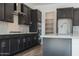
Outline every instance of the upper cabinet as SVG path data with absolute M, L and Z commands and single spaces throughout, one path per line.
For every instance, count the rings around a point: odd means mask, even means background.
M 57 20 L 60 19 L 67 18 L 72 19 L 72 22 L 73 26 L 79 26 L 79 8 L 75 8 L 72 7 L 68 8 L 58 8 L 57 11 Z
M 13 17 L 14 7 L 14 3 L 0 3 L 0 21 L 11 22 L 13 22 Z
M 4 3 L 0 3 L 0 21 L 4 21 Z
M 13 18 L 14 8 L 14 3 L 5 3 L 4 6 L 4 15 L 5 21 L 9 22 L 13 22 Z
M 37 10 L 31 10 L 31 23 L 30 28 L 30 32 L 38 32 L 38 28 L 39 26 L 38 22 L 41 21 L 41 12 L 40 11 L 36 9 Z
M 75 8 L 74 11 L 74 17 L 73 26 L 79 26 L 79 8 Z
M 58 8 L 57 11 L 57 19 L 64 18 L 68 18 L 73 19 L 73 9 L 74 11 L 73 7 L 69 7 L 71 8 Z
M 31 8 L 30 8 L 24 4 L 20 4 L 21 8 L 21 12 L 20 12 L 18 17 L 19 19 L 19 24 L 30 25 L 31 15 Z M 21 15 L 23 16 L 20 16 Z
M 19 24 L 26 25 L 26 16 L 24 15 L 19 13 L 18 16 L 18 18 L 19 22 L 18 20 Z

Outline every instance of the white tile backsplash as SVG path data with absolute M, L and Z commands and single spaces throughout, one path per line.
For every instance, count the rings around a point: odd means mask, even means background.
M 0 34 L 8 34 L 12 31 L 20 31 L 21 33 L 25 33 L 29 32 L 29 26 L 25 25 L 19 25 L 18 22 L 18 16 L 16 15 L 14 15 L 14 23 L 12 23 L 0 21 Z M 11 32 L 11 34 L 12 34 L 12 33 Z
M 28 33 L 29 31 L 29 26 L 23 25 L 19 25 L 19 29 L 21 32 L 22 33 Z
M 0 34 L 8 33 L 8 29 L 7 31 L 8 27 L 7 29 L 8 25 L 7 22 L 0 21 Z
M 78 35 L 79 35 L 79 26 L 73 26 L 73 34 Z

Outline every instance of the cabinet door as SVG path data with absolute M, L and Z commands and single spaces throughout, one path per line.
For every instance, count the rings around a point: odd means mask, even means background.
M 27 37 L 24 37 L 23 40 L 23 48 L 26 49 L 27 47 Z
M 20 47 L 23 51 L 24 48 L 24 44 L 25 40 L 24 42 L 24 37 L 21 37 L 20 42 Z
M 23 48 L 23 42 L 22 38 L 18 38 L 18 49 L 20 52 Z
M 31 13 L 30 9 L 31 10 L 29 7 L 23 4 L 23 12 L 25 13 L 26 17 L 25 21 L 27 26 L 28 25 L 30 24 L 31 15 L 30 11 Z
M 31 22 L 31 8 L 28 8 L 27 11 L 27 17 L 28 21 L 27 19 L 28 24 L 27 22 L 28 26 Z
M 21 24 L 26 25 L 26 20 L 25 22 L 26 16 L 22 14 L 18 14 L 18 19 L 19 19 L 18 23 Z
M 73 8 L 71 7 L 69 8 L 61 8 L 57 9 L 57 15 L 58 19 L 61 18 L 68 18 L 72 19 L 73 17 Z
M 31 8 L 30 8 L 24 4 L 21 4 L 21 10 L 22 14 L 19 14 L 19 18 L 18 16 L 19 20 L 19 24 L 28 25 L 30 24 L 31 16 Z
M 27 36 L 27 48 L 30 48 L 31 46 L 31 41 L 29 36 Z
M 1 40 L 0 41 L 0 46 L 1 50 L 0 54 L 3 55 L 9 55 L 10 51 L 10 46 L 9 48 L 10 44 L 8 43 L 10 43 L 8 39 L 3 40 L 5 39 Z
M 37 10 L 32 10 L 31 13 L 32 17 L 31 15 L 31 23 L 30 28 L 30 32 L 36 32 L 37 30 L 37 22 L 38 18 L 37 20 L 38 13 L 37 15 Z
M 16 53 L 18 50 L 18 41 L 17 40 L 18 38 L 17 37 L 15 38 L 10 39 L 11 44 L 10 45 L 10 50 L 11 54 Z
M 57 9 L 57 16 L 58 18 L 62 18 L 65 17 L 64 10 L 65 9 Z
M 74 9 L 74 17 L 73 26 L 79 26 L 79 8 L 75 8 L 77 9 Z
M 14 4 L 12 3 L 5 3 L 4 9 L 5 8 L 4 12 L 5 18 L 4 16 L 5 20 L 5 21 L 9 22 L 13 22 L 13 16 L 14 8 Z
M 4 21 L 4 3 L 0 3 L 0 21 Z
M 33 35 L 31 35 L 32 45 L 34 46 L 36 41 L 35 38 L 35 36 Z

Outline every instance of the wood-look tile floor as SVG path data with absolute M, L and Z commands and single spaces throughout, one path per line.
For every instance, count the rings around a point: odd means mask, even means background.
M 42 47 L 43 46 L 39 45 L 37 46 L 36 46 L 27 50 L 26 50 L 15 55 L 16 56 L 42 56 Z

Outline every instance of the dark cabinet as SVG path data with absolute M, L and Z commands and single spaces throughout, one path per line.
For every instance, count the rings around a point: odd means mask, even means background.
M 26 24 L 30 25 L 31 21 L 31 11 L 32 9 L 28 7 L 27 12 L 28 12 L 27 15 L 27 20 L 28 18 L 27 22 L 29 23 Z
M 56 26 L 57 30 L 56 28 L 56 33 L 58 33 L 58 21 L 60 19 L 71 19 L 73 24 L 74 14 L 74 8 L 73 7 L 69 7 L 67 8 L 58 8 L 57 11 L 57 20 L 56 24 L 57 24 Z
M 32 46 L 34 46 L 38 44 L 38 42 L 37 35 L 31 35 Z
M 21 4 L 21 11 L 19 16 L 18 14 L 19 18 L 18 16 L 19 20 L 19 24 L 28 25 L 30 25 L 31 15 L 31 8 L 30 8 L 24 4 Z
M 18 38 L 18 51 L 23 50 L 23 39 L 22 38 Z
M 25 22 L 26 17 L 27 16 L 19 13 L 18 16 L 19 21 L 17 22 L 20 24 L 26 25 L 26 20 Z
M 38 30 L 38 22 L 41 17 L 41 12 L 38 10 L 31 10 L 31 23 L 30 28 L 30 32 L 37 32 Z
M 30 48 L 31 46 L 31 41 L 30 36 L 27 36 L 26 40 L 27 38 L 27 48 Z
M 74 11 L 74 15 L 73 26 L 79 26 L 79 8 L 75 8 Z
M 27 47 L 27 37 L 24 37 L 23 40 L 23 48 L 26 49 Z
M 0 21 L 11 22 L 13 22 L 13 17 L 14 7 L 14 3 L 0 3 Z
M 13 22 L 13 17 L 14 7 L 14 3 L 5 3 L 4 6 L 5 10 L 4 11 L 4 15 L 5 21 L 9 22 Z
M 14 35 L 8 36 L 4 35 L 6 36 L 1 36 L 0 39 L 0 56 L 14 55 L 16 53 L 22 51 L 26 49 L 28 49 L 36 45 L 38 45 L 38 41 L 37 34 L 25 34 L 27 35 L 23 34 L 24 35 L 17 34 L 19 35 Z
M 0 3 L 0 21 L 4 21 L 4 3 Z
M 73 12 L 74 8 L 72 7 L 68 8 L 58 8 L 57 11 L 57 19 L 66 18 L 74 19 L 73 18 Z
M 13 54 L 17 52 L 18 50 L 18 40 L 17 42 L 18 38 L 17 37 L 13 37 L 15 38 L 10 39 L 10 54 Z
M 5 40 L 5 39 L 1 40 L 0 41 L 0 55 L 9 55 L 10 49 L 9 44 L 10 46 L 10 43 L 8 39 Z

